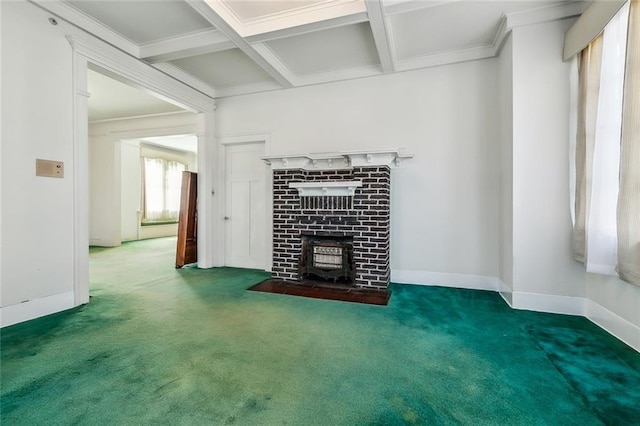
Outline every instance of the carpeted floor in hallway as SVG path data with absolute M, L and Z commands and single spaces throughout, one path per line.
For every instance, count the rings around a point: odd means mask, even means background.
M 511 310 L 496 293 L 424 286 L 392 285 L 390 305 L 384 307 L 245 291 L 249 287 L 269 276 L 265 272 L 227 268 L 201 270 L 191 267 L 174 270 L 174 238 L 126 243 L 117 248 L 91 250 L 91 303 L 73 310 L 1 329 L 1 425 L 144 424 L 343 425 L 447 424 L 550 425 L 640 424 L 640 355 L 583 318 Z

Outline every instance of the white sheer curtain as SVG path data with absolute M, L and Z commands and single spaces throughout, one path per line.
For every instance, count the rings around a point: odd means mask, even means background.
M 617 224 L 616 217 L 619 183 L 620 147 L 626 44 L 629 3 L 627 3 L 608 24 L 603 34 L 602 47 L 602 63 L 600 75 L 600 87 L 598 100 L 591 182 L 591 193 L 586 236 L 587 247 L 586 266 L 588 272 L 615 275 L 617 262 Z
M 587 271 L 604 274 L 618 274 L 621 279 L 640 286 L 640 0 L 629 0 L 618 12 L 606 27 L 603 33 L 581 52 L 577 96 L 575 160 L 575 207 L 574 240 L 575 258 L 586 265 Z
M 144 220 L 149 222 L 156 221 L 164 221 L 177 220 L 179 212 L 181 191 L 182 173 L 186 169 L 185 165 L 179 162 L 157 158 L 149 158 L 145 157 L 143 161 L 144 175 Z
M 167 216 L 173 219 L 177 219 L 179 214 L 181 191 L 182 173 L 185 169 L 185 165 L 176 161 L 167 161 L 166 164 L 165 187 L 165 207 Z
M 620 186 L 618 202 L 618 271 L 620 278 L 630 283 L 640 286 L 640 0 L 631 0 L 629 13 L 627 45 L 627 56 L 625 70 L 625 79 L 620 162 Z
M 162 220 L 164 213 L 164 160 L 155 158 L 144 158 L 144 219 L 148 221 Z

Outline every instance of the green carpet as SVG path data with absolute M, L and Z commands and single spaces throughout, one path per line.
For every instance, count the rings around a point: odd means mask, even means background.
M 435 287 L 392 285 L 390 305 L 383 307 L 245 291 L 268 276 L 265 272 L 230 268 L 174 270 L 173 239 L 158 239 L 125 244 L 117 249 L 91 249 L 91 302 L 81 308 L 1 329 L 1 425 L 141 424 L 348 425 L 442 424 L 550 425 L 640 424 L 640 355 L 583 318 L 511 310 L 496 293 Z

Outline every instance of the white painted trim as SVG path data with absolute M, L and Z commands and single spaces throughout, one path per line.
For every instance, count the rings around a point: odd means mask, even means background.
M 140 57 L 149 62 L 154 62 L 169 61 L 203 54 L 216 52 L 231 49 L 236 47 L 234 43 L 225 35 L 220 31 L 213 29 L 206 29 L 187 34 L 183 34 L 178 36 L 151 42 L 140 45 Z
M 192 112 L 206 111 L 213 110 L 215 106 L 214 100 L 210 97 L 203 94 L 149 65 L 97 40 L 80 39 L 73 36 L 66 36 L 75 53 L 85 57 L 92 66 L 97 66 L 102 73 L 132 86 L 154 94 L 164 100 Z
M 592 322 L 639 352 L 640 352 L 640 326 L 636 325 L 612 312 L 594 301 L 587 299 L 585 304 L 586 308 L 585 316 Z
M 380 61 L 382 69 L 384 73 L 391 73 L 395 71 L 395 65 L 394 56 L 392 53 L 392 43 L 389 34 L 389 30 L 390 26 L 384 13 L 384 6 L 382 0 L 364 0 L 369 18 L 371 30 Z
M 576 297 L 556 295 L 522 292 L 514 291 L 512 294 L 512 307 L 515 309 L 562 314 L 584 316 L 585 312 L 585 299 L 582 297 Z
M 74 53 L 72 57 L 73 65 L 73 85 L 74 89 L 73 108 L 73 176 L 73 248 L 74 254 L 73 267 L 74 306 L 89 303 L 89 190 L 89 153 L 88 130 L 88 104 L 87 79 L 87 60 L 82 56 Z
M 405 270 L 399 270 L 391 268 L 391 281 L 395 283 L 435 286 L 481 290 L 499 291 L 499 279 L 495 277 L 463 274 L 447 273 L 425 271 Z
M 73 308 L 76 304 L 74 303 L 75 297 L 74 291 L 69 291 L 63 293 L 30 300 L 14 305 L 5 306 L 0 308 L 0 327 L 4 327 L 62 311 Z
M 216 189 L 216 184 L 220 185 L 220 177 L 216 175 L 216 169 L 215 165 L 217 150 L 215 138 L 215 112 L 209 111 L 198 114 L 198 127 L 197 131 L 198 149 L 197 207 L 198 213 L 197 245 L 198 255 L 197 267 L 206 268 L 223 265 L 224 252 L 214 243 L 222 238 L 224 230 L 216 219 L 219 215 L 220 201 Z
M 402 153 L 400 149 L 395 148 L 393 149 L 374 149 L 368 150 L 346 151 L 331 153 L 287 154 L 276 155 L 272 154 L 263 156 L 262 159 L 271 166 L 272 170 L 302 169 L 309 170 L 349 169 L 353 167 L 367 166 L 371 167 L 376 166 L 388 166 L 391 168 L 399 167 L 404 160 L 413 158 L 412 154 Z

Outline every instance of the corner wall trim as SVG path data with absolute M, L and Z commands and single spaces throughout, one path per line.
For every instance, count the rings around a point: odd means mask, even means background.
M 67 292 L 31 300 L 21 303 L 0 308 L 0 327 L 4 327 L 33 319 L 65 310 L 73 308 L 75 305 L 74 291 Z

